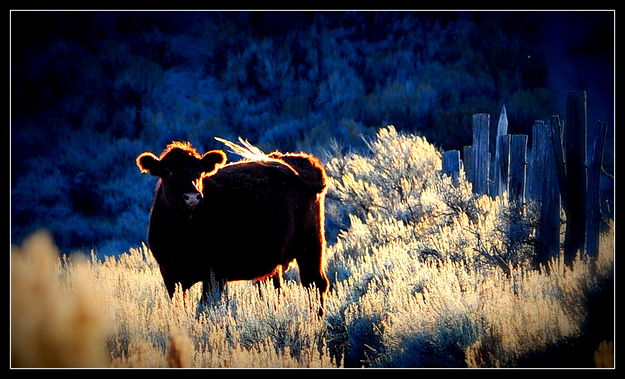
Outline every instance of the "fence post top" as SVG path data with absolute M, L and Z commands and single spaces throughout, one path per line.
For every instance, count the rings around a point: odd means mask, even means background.
M 490 118 L 490 114 L 488 113 L 474 113 L 473 116 L 473 118 L 485 117 Z
M 569 92 L 569 96 L 581 96 L 586 97 L 587 93 L 586 90 L 570 90 Z

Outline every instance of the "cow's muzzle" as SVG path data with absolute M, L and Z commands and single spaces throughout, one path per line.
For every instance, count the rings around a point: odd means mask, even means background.
M 194 192 L 190 193 L 185 193 L 183 196 L 185 202 L 187 206 L 195 206 L 199 204 L 201 198 L 201 194 L 197 192 Z

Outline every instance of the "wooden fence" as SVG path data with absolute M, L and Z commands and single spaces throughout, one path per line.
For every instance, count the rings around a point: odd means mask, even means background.
M 523 207 L 532 202 L 537 208 L 540 220 L 537 227 L 538 259 L 540 263 L 546 263 L 550 257 L 558 255 L 561 247 L 560 230 L 560 210 L 564 210 L 566 221 L 565 237 L 562 245 L 566 262 L 571 263 L 578 251 L 593 256 L 597 255 L 600 220 L 600 187 L 601 163 L 607 128 L 606 122 L 597 121 L 589 129 L 587 121 L 587 97 L 585 91 L 571 91 L 567 98 L 565 123 L 556 114 L 546 121 L 535 121 L 532 130 L 531 146 L 528 150 L 528 135 L 508 135 L 508 123 L 506 110 L 504 105 L 497 124 L 494 150 L 492 155 L 489 144 L 490 114 L 473 114 L 473 145 L 463 147 L 463 160 L 459 150 L 445 151 L 442 156 L 442 171 L 456 180 L 463 171 L 473 186 L 474 193 L 479 195 L 500 196 L 506 191 L 510 201 L 515 201 Z

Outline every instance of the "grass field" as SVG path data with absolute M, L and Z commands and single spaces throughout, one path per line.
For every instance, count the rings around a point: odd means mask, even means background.
M 209 304 L 199 304 L 200 283 L 185 296 L 179 292 L 170 301 L 151 252 L 144 246 L 104 259 L 80 255 L 59 255 L 51 235 L 42 231 L 33 235 L 21 246 L 11 247 L 11 367 L 325 367 L 614 367 L 614 224 L 601 236 L 599 257 L 578 259 L 568 268 L 557 256 L 546 266 L 536 267 L 531 264 L 531 223 L 510 218 L 508 200 L 473 196 L 466 181 L 454 184 L 440 174 L 440 153 L 420 137 L 398 135 L 393 128 L 385 128 L 370 143 L 371 155 L 345 154 L 326 161 L 331 183 L 327 203 L 328 215 L 341 231 L 327 248 L 327 267 L 331 285 L 323 318 L 316 316 L 315 299 L 297 281 L 297 266 L 287 272 L 284 290 L 279 293 L 266 283 L 260 289 L 252 282 L 231 282 L 223 294 L 216 294 Z

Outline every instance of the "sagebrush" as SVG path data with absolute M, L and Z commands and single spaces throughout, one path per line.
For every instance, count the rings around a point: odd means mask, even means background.
M 177 291 L 172 302 L 168 297 L 155 260 L 146 246 L 107 258 L 59 255 L 50 235 L 41 231 L 11 251 L 11 367 L 494 367 L 613 367 L 613 319 L 614 225 L 602 236 L 598 258 L 579 257 L 569 268 L 556 256 L 547 267 L 534 265 L 533 220 L 515 216 L 507 199 L 473 195 L 469 184 L 462 177 L 456 184 L 440 172 L 440 153 L 422 137 L 398 134 L 393 127 L 386 127 L 370 142 L 368 154 L 345 153 L 326 159 L 330 185 L 327 203 L 327 218 L 339 231 L 328 247 L 328 276 L 331 281 L 324 318 L 317 317 L 314 296 L 297 283 L 296 266 L 285 275 L 286 283 L 279 293 L 268 283 L 232 282 L 223 294 L 215 294 L 208 304 L 199 304 L 201 289 L 199 283 L 186 294 Z

